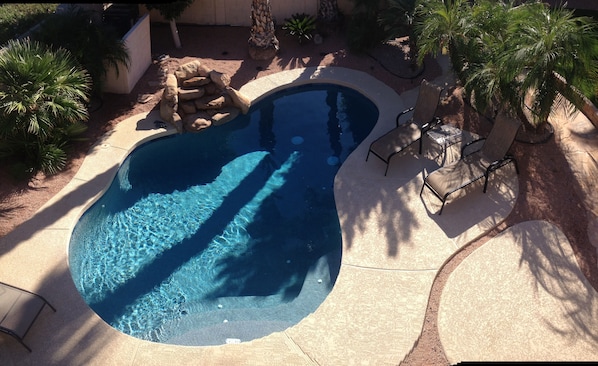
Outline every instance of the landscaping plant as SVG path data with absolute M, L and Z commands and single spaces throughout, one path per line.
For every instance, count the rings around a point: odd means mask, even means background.
M 178 29 L 176 25 L 176 20 L 192 3 L 193 5 L 194 0 L 178 0 L 165 3 L 149 3 L 145 4 L 146 8 L 149 10 L 155 9 L 168 21 L 170 26 L 173 39 L 176 48 L 183 48 L 178 33 Z
M 581 100 L 573 90 L 580 90 L 592 94 L 598 78 L 598 26 L 591 18 L 574 16 L 573 12 L 562 7 L 552 8 L 540 2 L 521 3 L 512 1 L 479 0 L 472 2 L 464 0 L 419 0 L 416 9 L 416 30 L 419 53 L 418 60 L 422 61 L 426 54 L 448 53 L 453 69 L 478 109 L 483 111 L 488 107 L 511 109 L 524 123 L 524 129 L 536 132 L 543 131 L 553 107 L 562 100 L 559 95 L 563 95 L 576 106 Z
M 353 10 L 349 22 L 347 32 L 348 45 L 352 52 L 361 53 L 365 52 L 381 44 L 388 39 L 388 35 L 380 21 L 380 15 L 383 11 L 381 7 L 381 3 L 377 0 L 352 0 L 354 4 Z
M 88 118 L 86 104 L 89 94 L 91 81 L 87 72 L 79 67 L 68 51 L 64 49 L 52 50 L 43 44 L 27 40 L 10 41 L 0 52 L 0 158 L 17 170 L 19 174 L 33 175 L 39 171 L 49 174 L 53 174 L 66 167 L 67 155 L 65 148 L 75 137 L 86 129 L 84 123 Z
M 57 50 L 61 48 L 67 49 L 74 58 L 89 74 L 93 83 L 93 94 L 97 96 L 101 95 L 103 82 L 110 67 L 114 68 L 118 74 L 118 65 L 129 66 L 129 56 L 123 40 L 118 35 L 117 31 L 112 27 L 94 23 L 91 19 L 91 12 L 77 7 L 71 7 L 65 12 L 52 15 L 33 33 L 32 38 Z
M 305 13 L 300 14 L 296 13 L 290 18 L 285 19 L 285 22 L 282 28 L 284 30 L 290 35 L 296 38 L 300 44 L 306 41 L 311 41 L 313 37 L 314 33 L 316 29 L 316 21 L 314 17 Z
M 53 13 L 59 4 L 53 3 L 2 3 L 0 6 L 0 45 L 3 45 L 11 39 L 19 37 Z

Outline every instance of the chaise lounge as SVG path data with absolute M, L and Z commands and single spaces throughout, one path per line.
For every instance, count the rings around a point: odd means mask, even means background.
M 412 144 L 419 141 L 419 154 L 422 154 L 422 136 L 441 122 L 439 118 L 435 117 L 436 110 L 440 100 L 440 95 L 443 89 L 424 80 L 422 81 L 415 106 L 403 111 L 396 116 L 396 127 L 371 143 L 366 159 L 367 162 L 371 152 L 372 153 L 386 163 L 385 177 L 389 168 L 391 158 L 405 149 Z M 399 123 L 400 118 L 413 110 L 413 117 L 404 124 Z
M 473 141 L 465 145 L 462 150 L 460 160 L 440 168 L 426 176 L 420 193 L 420 197 L 426 187 L 437 197 L 442 201 L 442 206 L 439 212 L 441 214 L 449 195 L 473 183 L 481 178 L 485 178 L 483 192 L 486 193 L 490 174 L 509 163 L 513 163 L 518 174 L 519 172 L 516 159 L 507 153 L 515 138 L 521 123 L 518 119 L 507 116 L 503 113 L 499 113 L 488 137 Z M 483 145 L 479 146 L 482 141 Z
M 45 305 L 47 305 L 56 313 L 56 309 L 48 303 L 46 299 L 39 295 L 29 291 L 4 283 L 0 282 L 0 332 L 10 335 L 16 339 L 30 352 L 33 350 L 24 343 L 23 339 L 35 321 Z

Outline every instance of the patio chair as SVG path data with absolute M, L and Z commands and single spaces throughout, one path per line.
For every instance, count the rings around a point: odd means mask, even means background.
M 46 299 L 39 295 L 29 291 L 4 283 L 0 282 L 0 332 L 10 335 L 16 339 L 31 353 L 31 349 L 24 343 L 23 339 L 35 321 L 44 306 L 47 305 L 56 313 L 56 309 L 48 303 Z
M 424 79 L 421 83 L 420 88 L 415 106 L 401 112 L 396 116 L 396 127 L 391 130 L 371 143 L 366 159 L 367 162 L 371 152 L 372 153 L 386 163 L 385 177 L 388 171 L 391 158 L 402 151 L 415 142 L 419 142 L 419 154 L 422 154 L 422 137 L 424 133 L 431 129 L 441 122 L 440 118 L 435 117 L 436 110 L 440 100 L 440 95 L 443 89 L 428 82 Z M 412 118 L 404 123 L 400 125 L 400 118 L 413 110 Z
M 441 214 L 448 196 L 482 178 L 485 178 L 483 192 L 486 193 L 490 174 L 509 163 L 513 163 L 518 175 L 519 171 L 516 159 L 507 153 L 515 138 L 521 123 L 518 119 L 512 118 L 500 113 L 497 117 L 493 127 L 488 137 L 472 141 L 462 148 L 460 159 L 446 166 L 440 168 L 426 176 L 420 192 L 420 198 L 426 187 L 443 202 L 439 214 Z

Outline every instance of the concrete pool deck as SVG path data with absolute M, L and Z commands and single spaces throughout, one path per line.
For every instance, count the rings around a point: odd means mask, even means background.
M 309 68 L 286 71 L 250 82 L 240 90 L 252 100 L 291 83 L 333 82 L 354 88 L 370 98 L 379 108 L 380 118 L 372 133 L 350 156 L 339 170 L 334 183 L 335 195 L 343 236 L 343 253 L 341 269 L 333 290 L 317 310 L 293 327 L 250 342 L 220 346 L 196 347 L 159 344 L 141 340 L 120 333 L 101 320 L 85 303 L 74 286 L 67 264 L 67 248 L 71 232 L 80 215 L 107 187 L 123 159 L 139 144 L 160 136 L 176 133 L 173 128 L 161 129 L 155 126 L 156 112 L 133 117 L 122 122 L 93 147 L 73 180 L 30 219 L 0 240 L 0 265 L 3 281 L 39 293 L 47 298 L 59 311 L 44 310 L 24 341 L 34 350 L 30 353 L 8 336 L 0 336 L 0 365 L 150 365 L 183 364 L 238 365 L 299 365 L 398 364 L 410 351 L 421 332 L 430 289 L 438 270 L 460 248 L 499 224 L 510 213 L 518 195 L 518 181 L 513 168 L 501 169 L 492 180 L 487 194 L 482 194 L 480 185 L 472 185 L 466 199 L 455 199 L 447 204 L 441 217 L 435 214 L 440 204 L 430 195 L 419 195 L 424 173 L 455 157 L 451 149 L 446 153 L 426 139 L 422 156 L 412 148 L 394 159 L 385 178 L 383 163 L 375 158 L 365 161 L 369 143 L 393 126 L 396 114 L 416 102 L 417 88 L 399 95 L 381 82 L 362 72 L 341 68 Z M 486 291 L 487 283 L 472 278 L 489 267 L 506 271 L 500 278 L 516 276 L 521 253 L 515 235 L 500 235 L 474 253 L 475 257 L 465 262 L 469 271 L 456 271 L 455 281 L 449 280 L 440 311 L 439 328 L 443 342 L 447 342 L 447 355 L 451 361 L 466 359 L 481 345 L 471 341 L 472 335 L 461 331 L 460 313 L 467 311 L 484 318 L 486 324 L 509 323 L 512 312 L 497 311 L 509 306 L 508 300 L 496 311 L 479 312 L 467 305 L 475 301 L 486 307 L 497 294 Z M 536 243 L 570 253 L 566 238 L 543 222 L 532 222 L 524 228 L 538 232 L 525 242 L 531 247 Z M 503 295 L 511 299 L 529 299 L 536 289 L 492 278 L 497 288 L 508 287 Z M 596 323 L 598 303 L 595 290 L 582 284 L 572 295 L 580 294 L 590 306 L 582 320 Z M 532 297 L 526 304 L 547 314 L 562 310 L 565 302 Z M 565 317 L 555 317 L 552 326 L 541 329 L 554 332 L 550 346 L 558 348 L 567 346 L 559 330 L 570 325 Z M 490 360 L 509 359 L 501 347 L 485 347 L 484 356 Z M 495 334 L 516 343 L 527 337 L 524 329 L 504 335 L 499 328 Z M 584 341 L 580 357 L 592 352 L 596 360 L 596 335 L 593 343 Z M 534 271 L 521 274 L 522 278 L 542 282 L 544 272 Z M 598 327 L 586 322 L 589 340 Z M 574 259 L 563 262 L 576 276 Z M 503 248 L 504 254 L 493 256 L 491 250 L 494 246 Z M 557 268 L 549 274 L 558 281 L 561 273 Z M 433 82 L 444 84 L 452 82 L 442 77 Z M 484 338 L 484 331 L 472 338 Z

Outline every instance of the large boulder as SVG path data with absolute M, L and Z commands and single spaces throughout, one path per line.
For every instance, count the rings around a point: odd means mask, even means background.
M 202 110 L 220 109 L 225 107 L 231 103 L 232 103 L 231 98 L 227 99 L 224 95 L 209 95 L 195 100 L 195 105 L 197 109 Z
M 182 82 L 184 80 L 197 76 L 199 76 L 200 70 L 202 64 L 199 60 L 195 60 L 182 65 L 181 65 L 176 69 L 174 73 L 177 79 Z
M 210 73 L 212 70 L 203 64 L 202 63 L 198 69 L 198 76 L 205 77 L 209 77 Z
M 172 117 L 171 125 L 172 123 L 176 129 L 178 133 L 183 133 L 183 125 L 181 116 L 177 113 L 174 113 Z
M 165 81 L 165 85 L 160 102 L 160 117 L 165 121 L 174 124 L 176 123 L 177 117 L 180 118 L 177 114 L 178 98 L 178 90 L 177 81 L 176 77 L 172 74 L 168 74 Z
M 178 112 L 177 111 L 177 103 L 174 103 L 162 97 L 160 103 L 160 118 L 167 122 L 171 122 L 173 119 L 173 115 Z M 164 91 L 163 94 L 164 96 Z
M 180 101 L 188 101 L 198 99 L 204 96 L 205 92 L 205 89 L 201 88 L 187 89 L 183 88 L 179 88 L 178 91 L 178 97 Z
M 191 132 L 198 132 L 205 129 L 210 127 L 212 124 L 211 116 L 205 112 L 202 111 L 195 113 L 185 117 L 183 123 L 185 130 Z
M 220 95 L 222 92 L 222 90 L 218 88 L 218 87 L 215 83 L 211 82 L 210 83 L 203 86 L 203 87 L 205 91 L 206 95 Z
M 212 125 L 217 126 L 227 123 L 231 121 L 237 117 L 240 113 L 239 109 L 234 107 L 225 107 L 215 112 L 211 117 Z
M 172 74 L 168 74 L 165 80 L 165 84 L 162 99 L 164 99 L 175 104 L 178 102 L 178 85 L 176 77 Z
M 183 101 L 179 103 L 178 108 L 180 110 L 186 115 L 196 113 L 197 111 L 194 101 Z
M 182 80 L 181 86 L 184 87 L 196 87 L 203 86 L 212 82 L 212 80 L 208 77 L 200 76 L 196 76 L 185 80 Z
M 227 93 L 231 98 L 234 106 L 240 109 L 243 114 L 247 114 L 251 105 L 251 101 L 248 98 L 238 91 L 231 87 L 228 87 L 225 89 Z
M 227 74 L 212 70 L 209 74 L 209 76 L 212 81 L 219 89 L 223 90 L 229 86 L 231 81 L 230 77 Z

